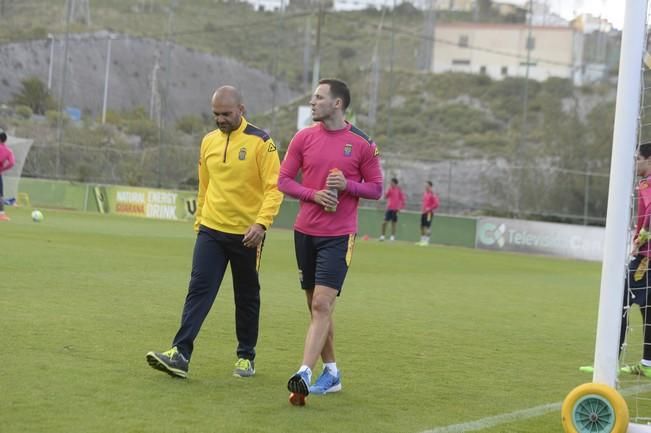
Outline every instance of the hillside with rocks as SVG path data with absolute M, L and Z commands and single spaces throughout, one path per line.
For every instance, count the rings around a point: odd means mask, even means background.
M 158 87 L 165 117 L 172 121 L 186 115 L 210 114 L 210 97 L 214 88 L 220 85 L 229 84 L 241 87 L 248 112 L 252 114 L 261 114 L 271 109 L 272 104 L 283 105 L 295 98 L 299 93 L 290 89 L 286 82 L 274 80 L 271 75 L 243 64 L 232 58 L 213 55 L 175 44 L 168 45 L 163 41 L 120 34 L 116 34 L 112 42 L 107 104 L 109 110 L 122 111 L 142 107 L 149 111 L 152 98 L 152 88 Z M 79 108 L 82 112 L 96 116 L 101 113 L 103 98 L 107 50 L 107 32 L 99 32 L 91 34 L 72 34 L 69 39 L 67 77 L 64 93 L 65 105 Z M 50 40 L 44 39 L 0 45 L 0 102 L 9 104 L 14 94 L 20 91 L 22 79 L 34 76 L 47 84 L 50 67 Z M 53 53 L 51 91 L 56 100 L 60 99 L 64 49 L 62 41 L 55 41 Z
M 460 73 L 430 74 L 421 69 L 423 13 L 403 8 L 385 16 L 381 11 L 327 12 L 321 25 L 321 75 L 346 79 L 352 90 L 351 118 L 379 144 L 387 176 L 399 176 L 410 195 L 410 207 L 416 208 L 424 179 L 432 179 L 444 197 L 443 210 L 554 218 L 576 217 L 586 212 L 599 218 L 604 214 L 611 146 L 616 76 L 595 85 L 576 87 L 568 80 L 552 78 L 543 83 L 516 77 L 494 80 L 486 76 Z M 0 119 L 20 134 L 35 139 L 35 157 L 27 167 L 31 174 L 81 180 L 191 188 L 198 134 L 211 126 L 208 102 L 210 90 L 220 83 L 242 86 L 250 120 L 271 132 L 282 153 L 295 131 L 298 106 L 308 103 L 318 20 L 314 12 L 290 9 L 284 14 L 255 11 L 243 3 L 206 0 L 174 3 L 151 1 L 152 8 L 133 8 L 133 2 L 110 0 L 93 5 L 92 24 L 72 23 L 68 73 L 71 81 L 65 88 L 65 101 L 96 117 L 101 109 L 107 42 L 105 29 L 113 29 L 117 37 L 113 42 L 108 109 L 122 112 L 111 128 L 100 128 L 86 115 L 87 131 L 65 128 L 61 149 L 70 165 L 57 174 L 52 163 L 56 142 L 51 120 L 35 125 L 21 119 Z M 49 63 L 49 31 L 60 41 L 63 30 L 60 8 L 53 1 L 35 0 L 29 5 L 14 1 L 5 26 L 0 29 L 0 70 L 0 103 L 8 103 L 24 78 L 34 75 L 47 83 Z M 190 114 L 204 124 L 180 127 L 178 122 L 166 122 L 165 132 L 128 111 L 137 106 L 149 113 L 153 73 L 158 68 L 157 83 L 168 120 Z M 58 41 L 54 53 L 52 92 L 55 99 L 60 96 L 62 46 Z M 100 173 L 94 164 L 101 152 L 107 168 Z M 279 107 L 273 114 L 268 111 L 272 105 Z M 439 22 L 456 18 L 441 16 Z M 175 41 L 168 51 L 167 39 Z

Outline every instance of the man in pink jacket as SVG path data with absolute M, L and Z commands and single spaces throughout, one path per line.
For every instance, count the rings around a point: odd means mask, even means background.
M 355 237 L 358 227 L 358 203 L 360 198 L 377 200 L 381 197 L 383 180 L 378 150 L 374 142 L 364 133 L 345 119 L 345 111 L 352 100 L 346 83 L 335 79 L 322 79 L 310 99 L 314 125 L 300 130 L 290 142 L 285 158 L 281 165 L 278 186 L 281 192 L 300 200 L 300 207 L 294 226 L 294 243 L 301 287 L 305 293 L 310 314 L 310 321 L 304 345 L 303 358 L 299 370 L 289 378 L 287 387 L 290 392 L 290 403 L 300 406 L 305 404 L 305 398 L 309 394 L 321 395 L 340 391 L 342 387 L 340 374 L 335 358 L 333 311 L 351 262 Z M 312 372 L 320 356 L 323 362 L 322 372 L 312 385 Z M 295 179 L 301 172 L 300 182 Z
M 398 185 L 398 178 L 392 178 L 389 189 L 385 192 L 385 198 L 387 201 L 387 208 L 382 226 L 382 233 L 379 240 L 384 242 L 387 223 L 391 221 L 391 232 L 390 241 L 395 241 L 396 227 L 398 219 L 398 212 L 404 208 L 406 199 L 404 193 Z
M 12 151 L 6 145 L 7 137 L 6 133 L 2 130 L 0 130 L 0 221 L 8 221 L 11 219 L 4 213 L 4 197 L 3 186 L 2 173 L 9 170 L 13 167 L 15 163 L 15 159 Z
M 426 246 L 429 244 L 431 232 L 431 225 L 434 212 L 439 206 L 439 197 L 432 189 L 433 185 L 431 181 L 427 181 L 425 185 L 425 190 L 422 198 L 421 215 L 421 238 L 417 245 Z

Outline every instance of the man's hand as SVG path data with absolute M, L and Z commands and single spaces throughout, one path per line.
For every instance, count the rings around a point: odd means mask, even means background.
M 328 176 L 326 180 L 326 184 L 327 188 L 334 188 L 340 191 L 345 191 L 347 183 L 346 179 L 343 173 L 339 170 L 331 171 Z
M 631 255 L 635 256 L 639 254 L 639 247 L 651 240 L 651 232 L 643 228 L 642 228 L 638 234 L 634 239 L 632 244 L 632 248 Z
M 318 204 L 324 207 L 336 207 L 338 203 L 338 200 L 329 190 L 326 189 L 322 190 L 316 191 L 314 198 L 314 201 Z
M 262 225 L 255 223 L 248 228 L 244 235 L 242 242 L 245 247 L 253 248 L 257 248 L 261 243 L 264 239 L 266 231 Z

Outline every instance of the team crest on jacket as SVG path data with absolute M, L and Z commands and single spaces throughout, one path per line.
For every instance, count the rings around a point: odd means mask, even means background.
M 352 154 L 352 144 L 346 144 L 344 147 L 344 156 L 346 157 L 350 157 Z
M 246 148 L 241 148 L 239 152 L 238 159 L 243 161 L 244 160 L 246 159 Z

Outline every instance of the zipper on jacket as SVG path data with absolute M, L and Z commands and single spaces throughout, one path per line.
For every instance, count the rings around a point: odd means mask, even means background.
M 226 157 L 231 133 L 229 132 L 227 136 L 227 140 L 223 156 L 223 161 L 225 164 L 226 160 Z

